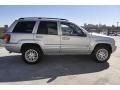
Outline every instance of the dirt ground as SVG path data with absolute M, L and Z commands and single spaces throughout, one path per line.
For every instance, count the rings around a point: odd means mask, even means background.
M 117 49 L 111 56 L 111 57 L 108 62 L 109 63 L 96 63 L 88 56 L 46 56 L 44 57 L 42 62 L 38 64 L 34 65 L 29 65 L 23 62 L 20 54 L 12 53 L 11 54 L 2 47 L 0 47 L 0 84 L 42 84 L 56 84 L 60 85 L 73 84 L 120 84 L 120 37 L 114 37 L 116 41 Z

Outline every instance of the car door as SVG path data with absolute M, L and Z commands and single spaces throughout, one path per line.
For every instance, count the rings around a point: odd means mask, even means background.
M 87 54 L 89 50 L 89 37 L 87 37 L 87 36 L 79 27 L 72 23 L 68 22 L 62 22 L 60 23 L 61 33 L 62 31 L 61 40 L 61 54 Z
M 38 26 L 37 33 L 36 35 L 35 33 L 35 42 L 39 43 L 43 50 L 45 54 L 59 54 L 60 48 L 60 36 L 58 34 L 58 22 L 56 21 L 40 21 Z

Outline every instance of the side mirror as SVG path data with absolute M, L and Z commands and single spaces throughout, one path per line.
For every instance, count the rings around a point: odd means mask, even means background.
M 77 36 L 86 37 L 88 36 L 84 33 L 80 34 Z

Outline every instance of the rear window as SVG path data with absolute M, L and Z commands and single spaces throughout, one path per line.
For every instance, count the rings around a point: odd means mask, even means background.
M 26 21 L 22 22 L 18 22 L 13 30 L 13 32 L 18 33 L 32 33 L 35 23 L 35 21 Z

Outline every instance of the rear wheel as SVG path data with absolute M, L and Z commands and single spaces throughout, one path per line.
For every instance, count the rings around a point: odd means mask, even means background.
M 41 61 L 42 54 L 38 48 L 36 47 L 27 47 L 23 49 L 22 52 L 22 57 L 25 62 L 29 64 L 35 64 Z
M 100 47 L 96 47 L 92 55 L 93 55 L 94 60 L 101 63 L 106 62 L 109 60 L 111 53 L 109 48 L 105 46 L 98 46 Z

